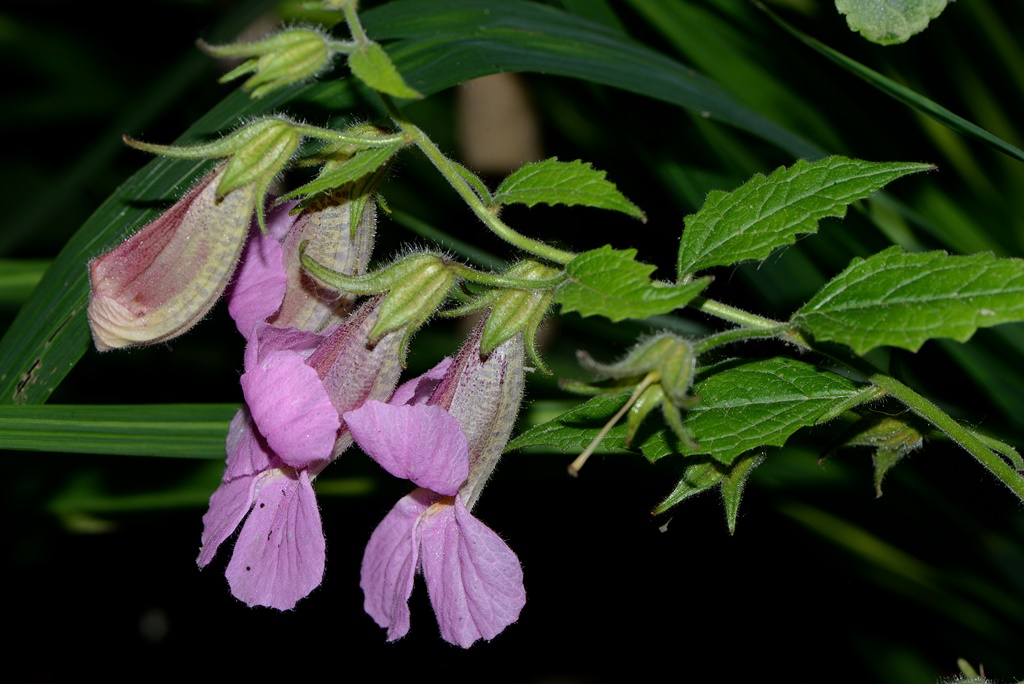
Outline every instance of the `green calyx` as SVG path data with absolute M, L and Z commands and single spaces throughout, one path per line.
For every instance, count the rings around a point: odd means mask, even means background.
M 516 264 L 499 276 L 485 277 L 481 274 L 459 272 L 462 277 L 495 287 L 465 306 L 446 312 L 446 315 L 463 315 L 487 308 L 492 308 L 483 329 L 480 346 L 481 353 L 485 356 L 502 343 L 519 333 L 523 333 L 526 348 L 535 367 L 545 373 L 550 374 L 536 350 L 536 333 L 551 305 L 555 286 L 562 281 L 560 270 L 534 261 L 524 261 Z
M 219 79 L 221 83 L 228 82 L 250 73 L 254 74 L 243 84 L 243 89 L 250 91 L 253 98 L 261 98 L 275 89 L 313 77 L 328 65 L 332 54 L 326 38 L 317 31 L 309 29 L 290 29 L 259 41 L 216 46 L 210 45 L 200 40 L 197 45 L 206 53 L 216 58 L 249 57 L 243 63 Z
M 194 159 L 230 157 L 217 189 L 217 197 L 222 198 L 234 189 L 253 183 L 257 190 L 257 216 L 261 229 L 265 230 L 263 204 L 263 199 L 272 180 L 286 165 L 297 149 L 301 135 L 292 122 L 281 118 L 266 118 L 254 122 L 219 140 L 206 144 L 180 147 L 146 143 L 125 137 L 124 141 L 132 147 L 163 156 Z
M 381 270 L 361 276 L 351 276 L 328 269 L 306 255 L 304 242 L 300 247 L 302 265 L 311 276 L 334 289 L 355 294 L 387 294 L 380 308 L 376 323 L 369 333 L 369 344 L 374 344 L 389 332 L 405 327 L 407 338 L 429 318 L 443 302 L 456 279 L 455 265 L 442 257 L 431 253 L 421 253 L 410 255 Z

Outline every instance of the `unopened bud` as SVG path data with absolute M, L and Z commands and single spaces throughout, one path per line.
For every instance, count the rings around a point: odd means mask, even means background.
M 283 245 L 288 282 L 281 308 L 270 320 L 273 325 L 284 327 L 291 326 L 305 330 L 320 331 L 339 321 L 351 308 L 355 297 L 323 286 L 302 269 L 299 250 L 300 243 L 306 242 L 305 254 L 334 271 L 350 275 L 359 275 L 364 272 L 373 250 L 376 220 L 375 204 L 364 197 L 351 198 L 353 187 L 348 185 L 316 200 L 302 211 L 285 238 Z M 351 220 L 354 212 L 359 216 L 354 226 Z
M 325 38 L 316 31 L 308 29 L 292 29 L 258 41 L 215 46 L 199 41 L 198 46 L 212 56 L 219 58 L 237 57 L 250 58 L 218 80 L 223 84 L 249 73 L 254 73 L 243 85 L 244 90 L 251 91 L 252 98 L 260 98 L 278 88 L 310 78 L 322 70 L 330 61 L 331 53 Z
M 221 198 L 217 197 L 217 186 L 224 173 L 223 166 L 208 175 L 187 194 L 160 216 L 109 252 L 93 260 L 89 264 L 91 295 L 87 313 L 95 344 L 99 351 L 165 341 L 184 333 L 205 315 L 221 295 L 236 266 L 248 231 L 256 196 L 253 185 L 238 188 Z

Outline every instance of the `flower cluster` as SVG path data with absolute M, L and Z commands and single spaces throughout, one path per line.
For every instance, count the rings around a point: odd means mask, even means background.
M 225 572 L 232 594 L 247 604 L 290 610 L 322 582 L 327 544 L 312 482 L 354 442 L 390 473 L 418 486 L 395 505 L 368 540 L 361 571 L 366 611 L 394 640 L 406 634 L 410 623 L 408 603 L 416 574 L 423 574 L 443 639 L 466 648 L 479 639 L 491 639 L 517 619 L 526 599 L 519 560 L 502 539 L 471 512 L 510 435 L 522 395 L 524 334 L 515 334 L 486 352 L 481 349 L 482 323 L 456 356 L 395 390 L 409 337 L 428 315 L 403 309 L 408 281 L 421 282 L 425 273 L 441 283 L 432 299 L 439 303 L 453 280 L 443 263 L 420 256 L 424 266 L 386 284 L 389 294 L 378 294 L 352 310 L 352 297 L 326 290 L 302 269 L 301 255 L 314 255 L 318 266 L 355 278 L 361 275 L 372 251 L 375 216 L 371 204 L 361 208 L 354 228 L 351 198 L 343 188 L 297 210 L 290 202 L 267 214 L 264 233 L 251 219 L 255 190 L 237 187 L 218 201 L 215 191 L 224 169 L 212 173 L 162 216 L 89 266 L 94 285 L 88 314 L 99 350 L 168 339 L 193 325 L 226 289 L 228 309 L 246 343 L 241 384 L 245 402 L 230 424 L 225 473 L 204 517 L 198 566 L 208 566 L 221 546 L 238 531 Z

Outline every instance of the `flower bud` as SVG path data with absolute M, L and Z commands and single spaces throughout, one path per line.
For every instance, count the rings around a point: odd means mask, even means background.
M 160 216 L 109 252 L 92 260 L 89 264 L 91 295 L 87 313 L 95 344 L 99 351 L 166 341 L 184 333 L 205 315 L 221 295 L 237 264 L 248 230 L 256 198 L 254 185 L 243 186 L 219 198 L 216 189 L 225 172 L 222 166 L 209 174 L 181 199 Z
M 471 510 L 504 450 L 513 429 L 524 389 L 524 337 L 518 334 L 499 345 L 486 357 L 482 356 L 480 348 L 483 325 L 474 330 L 426 403 L 444 408 L 458 421 L 468 442 L 469 460 L 469 476 L 458 492 L 467 508 Z
M 360 213 L 355 205 L 366 198 L 351 198 L 352 186 L 348 185 L 318 199 L 303 210 L 289 231 L 283 242 L 284 264 L 288 281 L 283 302 L 277 313 L 268 320 L 275 326 L 290 326 L 306 330 L 321 331 L 340 321 L 351 308 L 355 297 L 324 287 L 301 268 L 299 245 L 306 241 L 305 254 L 332 270 L 351 275 L 359 275 L 364 272 L 373 249 L 376 223 L 376 211 L 373 201 L 366 201 Z M 353 212 L 359 215 L 356 225 L 351 224 Z
M 405 329 L 398 329 L 386 334 L 373 346 L 368 343 L 369 332 L 376 325 L 382 300 L 378 297 L 367 302 L 347 316 L 339 327 L 311 354 L 306 363 L 315 370 L 332 402 L 340 415 L 357 408 L 368 400 L 384 401 L 391 395 L 397 383 L 403 364 Z M 353 438 L 343 422 L 331 458 L 336 457 L 351 445 Z
M 239 57 L 250 57 L 246 61 L 219 79 L 221 83 L 228 82 L 248 73 L 254 73 L 243 85 L 243 89 L 251 92 L 253 98 L 260 98 L 278 88 L 312 77 L 328 65 L 331 55 L 325 38 L 316 31 L 308 29 L 291 29 L 259 41 L 216 46 L 199 41 L 199 48 L 216 58 Z

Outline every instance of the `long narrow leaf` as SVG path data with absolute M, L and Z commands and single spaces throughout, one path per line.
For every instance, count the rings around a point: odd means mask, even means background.
M 212 459 L 223 459 L 225 455 L 225 441 L 229 423 L 238 406 L 229 404 L 187 404 L 183 405 L 56 405 L 0 406 L 0 449 L 96 454 Z

